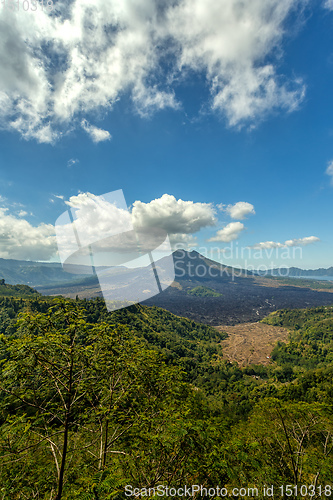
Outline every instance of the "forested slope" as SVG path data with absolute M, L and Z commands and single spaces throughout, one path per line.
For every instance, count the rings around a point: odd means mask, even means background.
M 66 499 L 123 499 L 126 485 L 137 488 L 138 498 L 147 496 L 147 489 L 161 487 L 178 488 L 192 484 L 201 485 L 208 490 L 195 498 L 220 498 L 215 487 L 226 488 L 232 498 L 240 497 L 233 488 L 258 488 L 257 498 L 265 498 L 263 486 L 274 485 L 276 497 L 282 497 L 279 486 L 289 484 L 294 486 L 290 498 L 318 498 L 331 491 L 333 463 L 332 376 L 332 308 L 297 311 L 281 311 L 268 317 L 265 321 L 291 328 L 291 343 L 276 346 L 270 367 L 252 366 L 241 369 L 224 360 L 219 343 L 224 336 L 213 329 L 173 315 L 164 310 L 137 305 L 108 314 L 102 300 L 89 301 L 42 298 L 2 297 L 0 301 L 1 342 L 0 347 L 0 491 L 2 500 L 31 499 L 55 500 Z M 312 353 L 316 353 L 317 364 L 313 364 Z

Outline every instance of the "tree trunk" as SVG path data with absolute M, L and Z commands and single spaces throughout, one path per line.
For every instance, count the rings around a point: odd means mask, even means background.
M 72 396 L 73 371 L 73 352 L 71 352 L 71 359 L 69 378 L 68 397 L 67 404 L 65 421 L 64 426 L 64 434 L 63 449 L 58 484 L 58 491 L 55 500 L 61 500 L 63 487 L 65 466 L 66 462 L 66 458 L 68 446 L 68 438 L 70 423 L 71 414 Z M 71 347 L 71 351 L 72 351 L 74 341 Z

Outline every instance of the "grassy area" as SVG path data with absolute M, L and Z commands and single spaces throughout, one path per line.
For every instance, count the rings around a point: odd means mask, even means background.
M 186 292 L 190 295 L 200 297 L 220 297 L 223 295 L 208 287 L 202 286 L 198 286 Z

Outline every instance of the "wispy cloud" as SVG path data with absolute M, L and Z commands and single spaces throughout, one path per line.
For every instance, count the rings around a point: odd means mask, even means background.
M 284 248 L 302 246 L 306 246 L 313 243 L 319 242 L 320 240 L 319 238 L 314 236 L 309 236 L 311 237 L 298 238 L 287 240 L 283 243 L 271 241 L 267 241 L 258 243 L 248 248 L 261 249 Z
M 333 186 L 333 160 L 329 162 L 325 173 L 331 177 L 331 183 Z
M 95 126 L 90 124 L 87 120 L 82 120 L 81 123 L 82 128 L 88 133 L 93 141 L 93 142 L 98 143 L 103 141 L 110 140 L 112 136 L 111 135 L 108 131 L 99 128 Z
M 69 159 L 67 163 L 67 167 L 70 168 L 74 166 L 75 165 L 79 164 L 79 160 L 77 159 L 72 158 L 70 159 Z
M 56 195 L 54 194 L 49 200 L 49 202 L 53 203 L 55 202 L 55 198 L 57 199 L 64 200 L 65 196 L 64 198 L 64 195 Z

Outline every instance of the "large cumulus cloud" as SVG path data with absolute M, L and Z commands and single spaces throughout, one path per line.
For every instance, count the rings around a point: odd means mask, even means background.
M 224 115 L 229 126 L 239 126 L 245 123 L 255 123 L 273 109 L 295 110 L 304 96 L 304 86 L 300 79 L 279 74 L 278 61 L 280 56 L 288 18 L 291 12 L 302 7 L 306 0 L 252 0 L 246 3 L 235 0 L 180 0 L 168 3 L 155 0 L 74 0 L 69 2 L 55 1 L 56 11 L 14 12 L 4 9 L 0 10 L 0 122 L 2 127 L 18 131 L 24 138 L 51 143 L 73 127 L 91 119 L 92 112 L 111 110 L 114 104 L 126 94 L 130 96 L 136 111 L 144 115 L 166 108 L 179 108 L 176 81 L 184 84 L 193 72 L 204 74 L 211 96 L 210 109 Z M 93 139 L 109 138 L 108 131 L 92 135 Z

